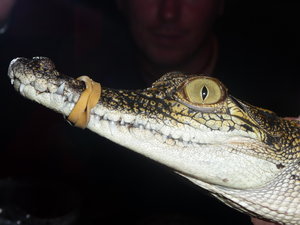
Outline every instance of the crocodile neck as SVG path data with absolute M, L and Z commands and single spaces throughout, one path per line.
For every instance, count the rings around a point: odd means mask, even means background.
M 284 120 L 271 111 L 252 106 L 229 95 L 225 86 L 219 81 L 213 78 L 195 75 L 187 75 L 175 72 L 166 74 L 147 89 L 141 90 L 118 90 L 103 88 L 100 101 L 92 110 L 87 128 L 108 139 L 166 165 L 199 186 L 209 191 L 215 196 L 228 205 L 247 214 L 283 224 L 299 224 L 300 218 L 300 134 L 297 122 Z M 24 96 L 67 116 L 69 115 L 85 87 L 85 83 L 63 75 L 56 71 L 54 65 L 49 59 L 39 57 L 31 60 L 20 58 L 12 61 L 9 70 L 9 75 L 15 88 Z

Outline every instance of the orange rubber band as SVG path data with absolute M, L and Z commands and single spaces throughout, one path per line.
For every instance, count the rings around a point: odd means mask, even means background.
M 87 76 L 83 76 L 76 78 L 79 80 L 84 81 L 86 86 L 86 90 L 83 91 L 80 97 L 67 119 L 74 124 L 74 125 L 83 129 L 86 128 L 87 125 L 90 119 L 90 112 L 93 107 L 97 104 L 101 96 L 101 87 L 100 83 L 95 82 Z

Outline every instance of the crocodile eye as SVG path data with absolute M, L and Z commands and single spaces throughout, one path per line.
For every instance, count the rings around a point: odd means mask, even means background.
M 185 98 L 191 103 L 196 104 L 206 105 L 207 104 L 214 104 L 222 100 L 224 96 L 224 89 L 220 82 L 212 78 L 208 77 L 196 77 L 198 78 L 193 79 L 188 82 L 183 86 L 183 90 Z

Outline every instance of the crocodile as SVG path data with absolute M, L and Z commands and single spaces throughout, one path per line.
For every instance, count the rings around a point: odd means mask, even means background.
M 271 111 L 251 105 L 230 95 L 226 87 L 216 78 L 201 75 L 185 74 L 178 72 L 171 72 L 164 75 L 152 84 L 149 88 L 137 90 L 118 90 L 104 87 L 100 89 L 101 97 L 89 110 L 89 116 L 86 127 L 92 131 L 112 141 L 163 164 L 202 188 L 229 206 L 254 217 L 281 224 L 294 225 L 300 225 L 300 130 L 299 121 L 283 119 Z M 31 59 L 17 58 L 10 63 L 8 74 L 15 89 L 22 95 L 68 117 L 87 88 L 87 83 L 82 80 L 69 77 L 56 70 L 54 63 L 46 57 L 35 57 Z

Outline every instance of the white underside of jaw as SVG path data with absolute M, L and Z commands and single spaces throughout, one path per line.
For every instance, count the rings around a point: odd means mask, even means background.
M 272 179 L 279 171 L 275 164 L 259 158 L 244 154 L 237 150 L 240 146 L 232 144 L 236 142 L 251 141 L 249 137 L 244 139 L 233 132 L 231 135 L 225 135 L 217 131 L 212 132 L 200 131 L 195 135 L 195 131 L 190 130 L 189 139 L 184 140 L 183 134 L 188 132 L 188 128 L 185 130 L 167 128 L 163 125 L 158 125 L 148 120 L 143 121 L 136 116 L 109 111 L 98 104 L 92 113 L 88 128 L 101 136 L 161 163 L 181 173 L 206 182 L 234 188 L 238 188 L 242 189 L 261 186 Z M 168 131 L 168 137 L 164 132 L 169 129 L 173 131 Z

